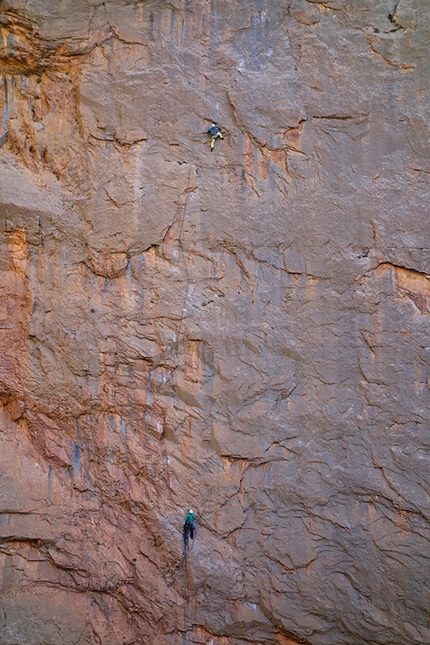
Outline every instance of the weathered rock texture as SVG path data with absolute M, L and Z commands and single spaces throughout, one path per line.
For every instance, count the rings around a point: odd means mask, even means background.
M 21 0 L 1 0 L 0 183 L 1 235 L 0 618 L 0 645 L 232 644 L 412 645 L 430 643 L 428 358 L 429 354 L 429 87 L 430 3 L 426 0 Z M 191 505 L 198 516 L 197 537 L 187 563 L 183 561 L 181 531 L 184 513 Z M 206 131 L 213 120 L 222 126 L 225 138 L 211 155 Z

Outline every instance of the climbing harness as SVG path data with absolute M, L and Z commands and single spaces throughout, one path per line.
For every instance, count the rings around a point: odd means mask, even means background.
M 194 521 L 195 517 L 192 509 L 190 509 L 185 518 L 183 530 L 184 554 L 186 557 L 186 552 L 189 547 L 189 539 L 194 540 Z
M 186 522 L 184 526 L 183 536 L 184 542 L 185 547 L 188 547 L 189 543 L 189 538 L 193 539 L 194 537 L 193 525 L 191 523 L 187 522 Z

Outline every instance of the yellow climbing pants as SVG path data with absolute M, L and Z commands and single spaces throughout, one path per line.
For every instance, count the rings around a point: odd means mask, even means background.
M 219 131 L 216 135 L 211 137 L 211 151 L 214 149 L 215 141 L 218 138 L 222 139 L 224 138 L 220 132 Z

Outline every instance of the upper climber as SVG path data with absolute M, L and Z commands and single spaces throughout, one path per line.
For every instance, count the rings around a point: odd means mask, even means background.
M 209 128 L 207 132 L 211 137 L 211 151 L 213 151 L 216 139 L 218 138 L 222 139 L 224 138 L 221 132 L 221 131 L 220 127 L 213 123 L 212 123 L 210 128 Z

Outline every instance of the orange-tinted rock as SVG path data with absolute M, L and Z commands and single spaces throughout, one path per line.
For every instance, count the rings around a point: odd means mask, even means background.
M 6 645 L 74 644 L 217 645 L 330 645 L 334 643 L 416 645 L 430 642 L 428 454 L 429 267 L 427 101 L 429 6 L 425 0 L 380 1 L 248 0 L 105 1 L 3 0 L 0 4 L 0 568 L 0 643 Z M 197 515 L 196 538 L 185 562 L 182 541 L 183 516 L 191 506 Z M 211 154 L 207 129 L 215 121 L 224 134 Z

